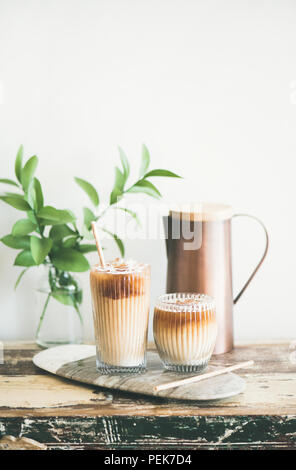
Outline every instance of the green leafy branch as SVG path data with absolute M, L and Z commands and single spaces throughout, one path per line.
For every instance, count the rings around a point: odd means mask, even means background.
M 11 186 L 19 192 L 4 192 L 0 197 L 3 202 L 24 213 L 24 217 L 17 221 L 13 226 L 10 234 L 4 236 L 1 240 L 5 245 L 19 251 L 13 264 L 24 268 L 17 279 L 16 288 L 28 268 L 44 264 L 52 264 L 55 270 L 54 277 L 60 281 L 65 277 L 64 273 L 87 271 L 90 266 L 85 254 L 96 250 L 95 243 L 82 243 L 86 240 L 93 240 L 90 230 L 92 221 L 99 221 L 110 208 L 123 211 L 140 224 L 137 214 L 129 209 L 119 206 L 118 202 L 127 194 L 140 193 L 159 199 L 161 195 L 158 189 L 151 183 L 150 178 L 159 177 L 169 177 L 180 178 L 176 174 L 164 169 L 155 169 L 149 171 L 150 157 L 147 147 L 143 144 L 139 177 L 133 184 L 127 187 L 127 182 L 130 175 L 130 165 L 128 159 L 123 150 L 119 148 L 121 167 L 115 167 L 115 180 L 107 208 L 100 211 L 100 201 L 98 193 L 94 186 L 86 180 L 76 177 L 75 181 L 88 196 L 94 208 L 83 207 L 83 225 L 81 231 L 77 228 L 77 220 L 73 212 L 67 209 L 58 209 L 49 205 L 45 205 L 41 183 L 35 175 L 38 164 L 38 156 L 31 156 L 23 166 L 23 145 L 19 148 L 15 161 L 15 179 L 4 178 L 0 179 L 0 183 Z M 122 256 L 125 254 L 123 241 L 116 234 L 109 231 L 107 227 L 101 226 L 102 231 L 112 236 Z M 56 288 L 49 282 L 53 293 Z
M 44 198 L 40 181 L 34 176 L 38 163 L 38 157 L 34 156 L 27 160 L 24 166 L 22 165 L 23 157 L 23 147 L 21 146 L 17 154 L 15 162 L 15 172 L 16 180 L 4 178 L 0 182 L 17 188 L 19 192 L 6 192 L 0 196 L 0 200 L 25 213 L 26 217 L 17 221 L 13 226 L 10 234 L 4 236 L 1 240 L 5 245 L 15 249 L 21 250 L 15 258 L 14 265 L 27 268 L 49 262 L 53 264 L 58 270 L 79 272 L 89 270 L 89 263 L 80 249 L 80 243 L 83 238 L 76 226 L 76 216 L 69 210 L 61 210 L 48 205 L 44 205 Z
M 11 248 L 19 250 L 14 262 L 14 266 L 20 266 L 24 268 L 19 275 L 15 284 L 16 289 L 24 275 L 30 267 L 46 264 L 53 265 L 54 272 L 49 275 L 57 280 L 54 286 L 49 278 L 50 293 L 46 305 L 51 297 L 64 304 L 73 305 L 80 318 L 79 304 L 83 301 L 79 289 L 74 292 L 68 290 L 64 281 L 67 271 L 78 272 L 89 270 L 89 264 L 83 253 L 81 241 L 83 238 L 76 227 L 76 218 L 70 210 L 60 210 L 48 205 L 44 205 L 44 198 L 41 184 L 35 175 L 39 159 L 33 155 L 23 166 L 23 147 L 21 146 L 18 151 L 15 162 L 15 180 L 6 178 L 0 179 L 1 183 L 17 188 L 18 192 L 6 192 L 0 196 L 1 200 L 14 208 L 23 212 L 26 217 L 20 219 L 14 224 L 10 233 L 1 239 L 2 243 Z M 68 273 L 67 284 L 75 287 L 76 280 Z
M 109 205 L 102 211 L 96 214 L 88 207 L 83 207 L 84 222 L 83 232 L 87 238 L 92 236 L 90 232 L 91 228 L 91 222 L 100 220 L 110 208 L 123 211 L 134 219 L 139 226 L 140 221 L 136 212 L 126 208 L 118 206 L 118 202 L 122 200 L 125 195 L 136 193 L 142 193 L 157 199 L 161 198 L 161 194 L 153 183 L 149 179 L 155 177 L 166 177 L 181 178 L 176 174 L 166 169 L 156 169 L 148 171 L 150 163 L 150 155 L 147 148 L 144 144 L 142 147 L 142 156 L 139 177 L 131 186 L 126 187 L 130 174 L 130 165 L 127 157 L 123 149 L 119 147 L 119 153 L 122 168 L 115 166 L 115 182 L 109 200 Z M 99 196 L 97 191 L 93 185 L 87 181 L 77 177 L 76 176 L 75 181 L 85 192 L 94 206 L 94 210 L 98 210 L 99 204 Z M 117 234 L 112 233 L 103 226 L 100 229 L 111 236 L 117 244 L 122 257 L 124 256 L 125 252 L 124 244 Z

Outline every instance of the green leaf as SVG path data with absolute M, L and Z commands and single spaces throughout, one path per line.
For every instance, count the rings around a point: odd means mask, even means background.
M 115 181 L 114 186 L 112 192 L 110 196 L 110 203 L 111 205 L 117 202 L 123 193 L 124 186 L 126 181 L 126 179 L 124 175 L 117 166 L 115 169 Z
M 1 183 L 12 185 L 18 187 L 18 184 L 12 180 L 10 179 L 5 178 L 1 178 L 0 180 L 0 184 Z
M 37 265 L 41 264 L 43 262 L 50 251 L 52 246 L 52 240 L 48 238 L 39 238 L 36 236 L 31 236 L 30 239 L 30 245 L 32 256 L 34 260 Z
M 42 189 L 40 181 L 35 177 L 34 178 L 34 187 L 36 194 L 36 210 L 40 210 L 43 205 L 44 201 Z
M 58 241 L 63 239 L 64 238 L 72 235 L 76 233 L 68 227 L 68 226 L 64 224 L 59 224 L 61 225 L 56 225 L 52 227 L 49 233 L 49 237 L 54 240 Z
M 43 195 L 41 185 L 39 181 L 35 176 L 31 181 L 28 188 L 27 193 L 27 199 L 30 205 L 34 210 L 38 212 L 41 209 L 43 205 Z
M 15 266 L 24 266 L 26 267 L 35 266 L 36 264 L 32 256 L 31 251 L 26 250 L 21 252 L 17 255 L 17 256 L 14 263 Z
M 30 248 L 30 237 L 28 236 L 18 237 L 14 237 L 14 236 L 10 234 L 5 236 L 1 239 L 2 243 L 11 248 L 18 249 L 29 250 Z
M 122 257 L 124 257 L 125 253 L 125 250 L 123 242 L 115 233 L 113 237 L 120 251 Z
M 76 219 L 72 212 L 68 210 L 58 210 L 51 206 L 43 206 L 38 212 L 38 217 L 43 220 L 41 221 L 42 225 L 53 225 L 62 224 L 73 223 Z
M 136 213 L 133 211 L 129 209 L 121 207 L 115 206 L 115 210 L 116 209 L 123 211 L 127 213 L 132 217 L 133 217 L 139 226 L 141 226 L 141 223 Z
M 122 193 L 125 183 L 126 180 L 124 175 L 118 167 L 115 167 L 115 181 L 114 188 L 116 188 L 120 190 Z
M 24 269 L 23 269 L 18 277 L 16 282 L 14 286 L 14 290 L 15 288 L 15 291 L 18 286 L 22 278 L 25 273 L 29 268 L 28 267 Z
M 27 201 L 24 200 L 22 196 L 19 196 L 15 195 L 13 196 L 0 196 L 0 200 L 4 201 L 5 202 L 11 206 L 19 210 L 26 211 L 30 210 L 31 209 L 30 206 Z
M 84 239 L 88 240 L 93 241 L 93 235 L 92 230 L 88 230 L 83 223 L 81 230 L 81 235 L 82 235 Z
M 84 218 L 84 224 L 88 231 L 89 230 L 90 230 L 92 221 L 96 221 L 97 219 L 93 212 L 89 209 L 87 208 L 83 208 Z
M 15 174 L 19 182 L 21 183 L 22 166 L 23 152 L 23 145 L 21 145 L 18 150 L 15 162 Z
M 82 253 L 87 253 L 97 251 L 97 248 L 95 244 L 80 244 L 77 249 Z
M 125 153 L 122 149 L 121 147 L 118 147 L 120 155 L 120 157 L 123 169 L 123 173 L 125 178 L 125 183 L 130 173 L 130 166 L 127 158 Z
M 77 304 L 80 304 L 82 301 L 82 291 L 78 291 L 75 293 L 66 293 L 62 291 L 64 290 L 53 291 L 52 294 L 53 298 L 65 305 L 73 306 L 73 307 L 77 308 Z
M 56 300 L 65 305 L 75 306 L 75 302 L 73 294 L 63 293 L 62 289 L 61 291 L 52 292 L 52 297 Z
M 35 171 L 38 163 L 38 159 L 37 156 L 32 156 L 26 163 L 21 173 L 21 180 L 24 191 L 27 191 L 28 188 Z
M 110 205 L 112 205 L 116 203 L 121 199 L 122 193 L 123 192 L 116 188 L 114 188 L 110 196 Z
M 151 183 L 148 181 L 144 179 L 140 180 L 126 192 L 129 193 L 144 193 L 152 197 L 157 198 L 157 199 L 161 197 L 161 195 L 157 188 Z
M 80 290 L 79 290 L 74 294 L 74 298 L 76 302 L 76 303 L 81 304 L 83 299 L 83 292 L 81 288 Z M 76 309 L 77 311 L 77 307 L 76 305 Z
M 35 216 L 33 211 L 28 211 L 27 214 L 28 219 L 32 222 L 32 223 L 37 224 L 37 220 Z
M 123 241 L 115 234 L 104 228 L 101 228 L 104 232 L 110 234 L 108 235 L 112 236 L 116 243 L 119 249 L 121 255 L 123 258 L 125 254 L 125 250 Z
M 96 208 L 99 204 L 99 197 L 97 192 L 93 185 L 86 181 L 86 180 L 76 177 L 74 178 L 76 182 L 86 193 Z
M 5 192 L 4 195 L 5 196 L 13 197 L 24 200 L 24 198 L 25 200 L 24 195 L 18 193 L 12 192 Z
M 72 236 L 63 241 L 62 246 L 66 248 L 71 248 L 75 246 L 77 240 L 77 236 Z
M 26 199 L 32 209 L 36 210 L 36 194 L 35 189 L 33 184 L 33 180 L 32 179 L 27 190 Z
M 35 230 L 37 227 L 38 226 L 30 221 L 31 220 L 25 219 L 21 219 L 14 224 L 12 230 L 12 235 L 15 237 L 23 236 L 28 234 Z
M 156 169 L 149 172 L 144 175 L 144 178 L 153 177 L 168 177 L 181 178 L 180 176 L 170 171 L 163 169 Z
M 146 146 L 143 143 L 142 150 L 142 160 L 139 174 L 140 178 L 144 178 L 143 177 L 147 171 L 150 163 L 150 155 L 148 150 Z
M 71 248 L 60 248 L 57 252 L 52 255 L 52 261 L 55 267 L 64 271 L 83 272 L 88 270 L 90 266 L 87 260 L 83 254 Z

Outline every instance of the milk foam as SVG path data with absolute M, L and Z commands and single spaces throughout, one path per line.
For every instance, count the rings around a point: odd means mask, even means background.
M 148 267 L 148 265 L 143 263 L 139 263 L 138 261 L 131 259 L 116 258 L 115 260 L 106 263 L 105 267 L 97 265 L 93 268 L 98 271 L 113 274 L 128 274 L 142 271 Z

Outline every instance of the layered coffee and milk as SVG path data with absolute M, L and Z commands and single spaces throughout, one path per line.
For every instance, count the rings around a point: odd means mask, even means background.
M 206 367 L 214 349 L 217 333 L 217 326 L 214 302 L 212 298 L 208 296 L 196 294 L 169 294 L 161 296 L 155 307 L 153 325 L 154 337 L 158 352 L 166 368 L 172 370 L 186 372 L 203 370 Z
M 107 264 L 104 268 L 97 266 L 93 267 L 90 273 L 90 280 L 92 299 L 94 324 L 97 350 L 97 367 L 102 373 L 127 372 L 137 372 L 145 367 L 150 295 L 150 266 L 133 261 L 117 259 Z

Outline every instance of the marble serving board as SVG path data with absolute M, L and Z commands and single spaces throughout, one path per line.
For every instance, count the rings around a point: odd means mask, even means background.
M 157 352 L 152 351 L 148 351 L 147 360 L 147 372 L 139 374 L 126 374 L 106 375 L 100 374 L 96 369 L 95 352 L 95 346 L 89 345 L 66 345 L 52 348 L 40 352 L 33 357 L 33 361 L 35 365 L 44 370 L 62 377 L 80 382 L 110 389 L 116 389 L 124 391 L 153 396 L 157 396 L 174 399 L 202 401 L 221 400 L 238 394 L 244 391 L 245 387 L 245 381 L 240 377 L 233 373 L 228 373 L 223 375 L 210 378 L 194 384 L 190 384 L 156 392 L 153 389 L 155 385 L 166 383 L 185 378 L 195 374 L 184 374 L 165 371 L 158 356 Z M 218 368 L 209 364 L 207 372 Z

